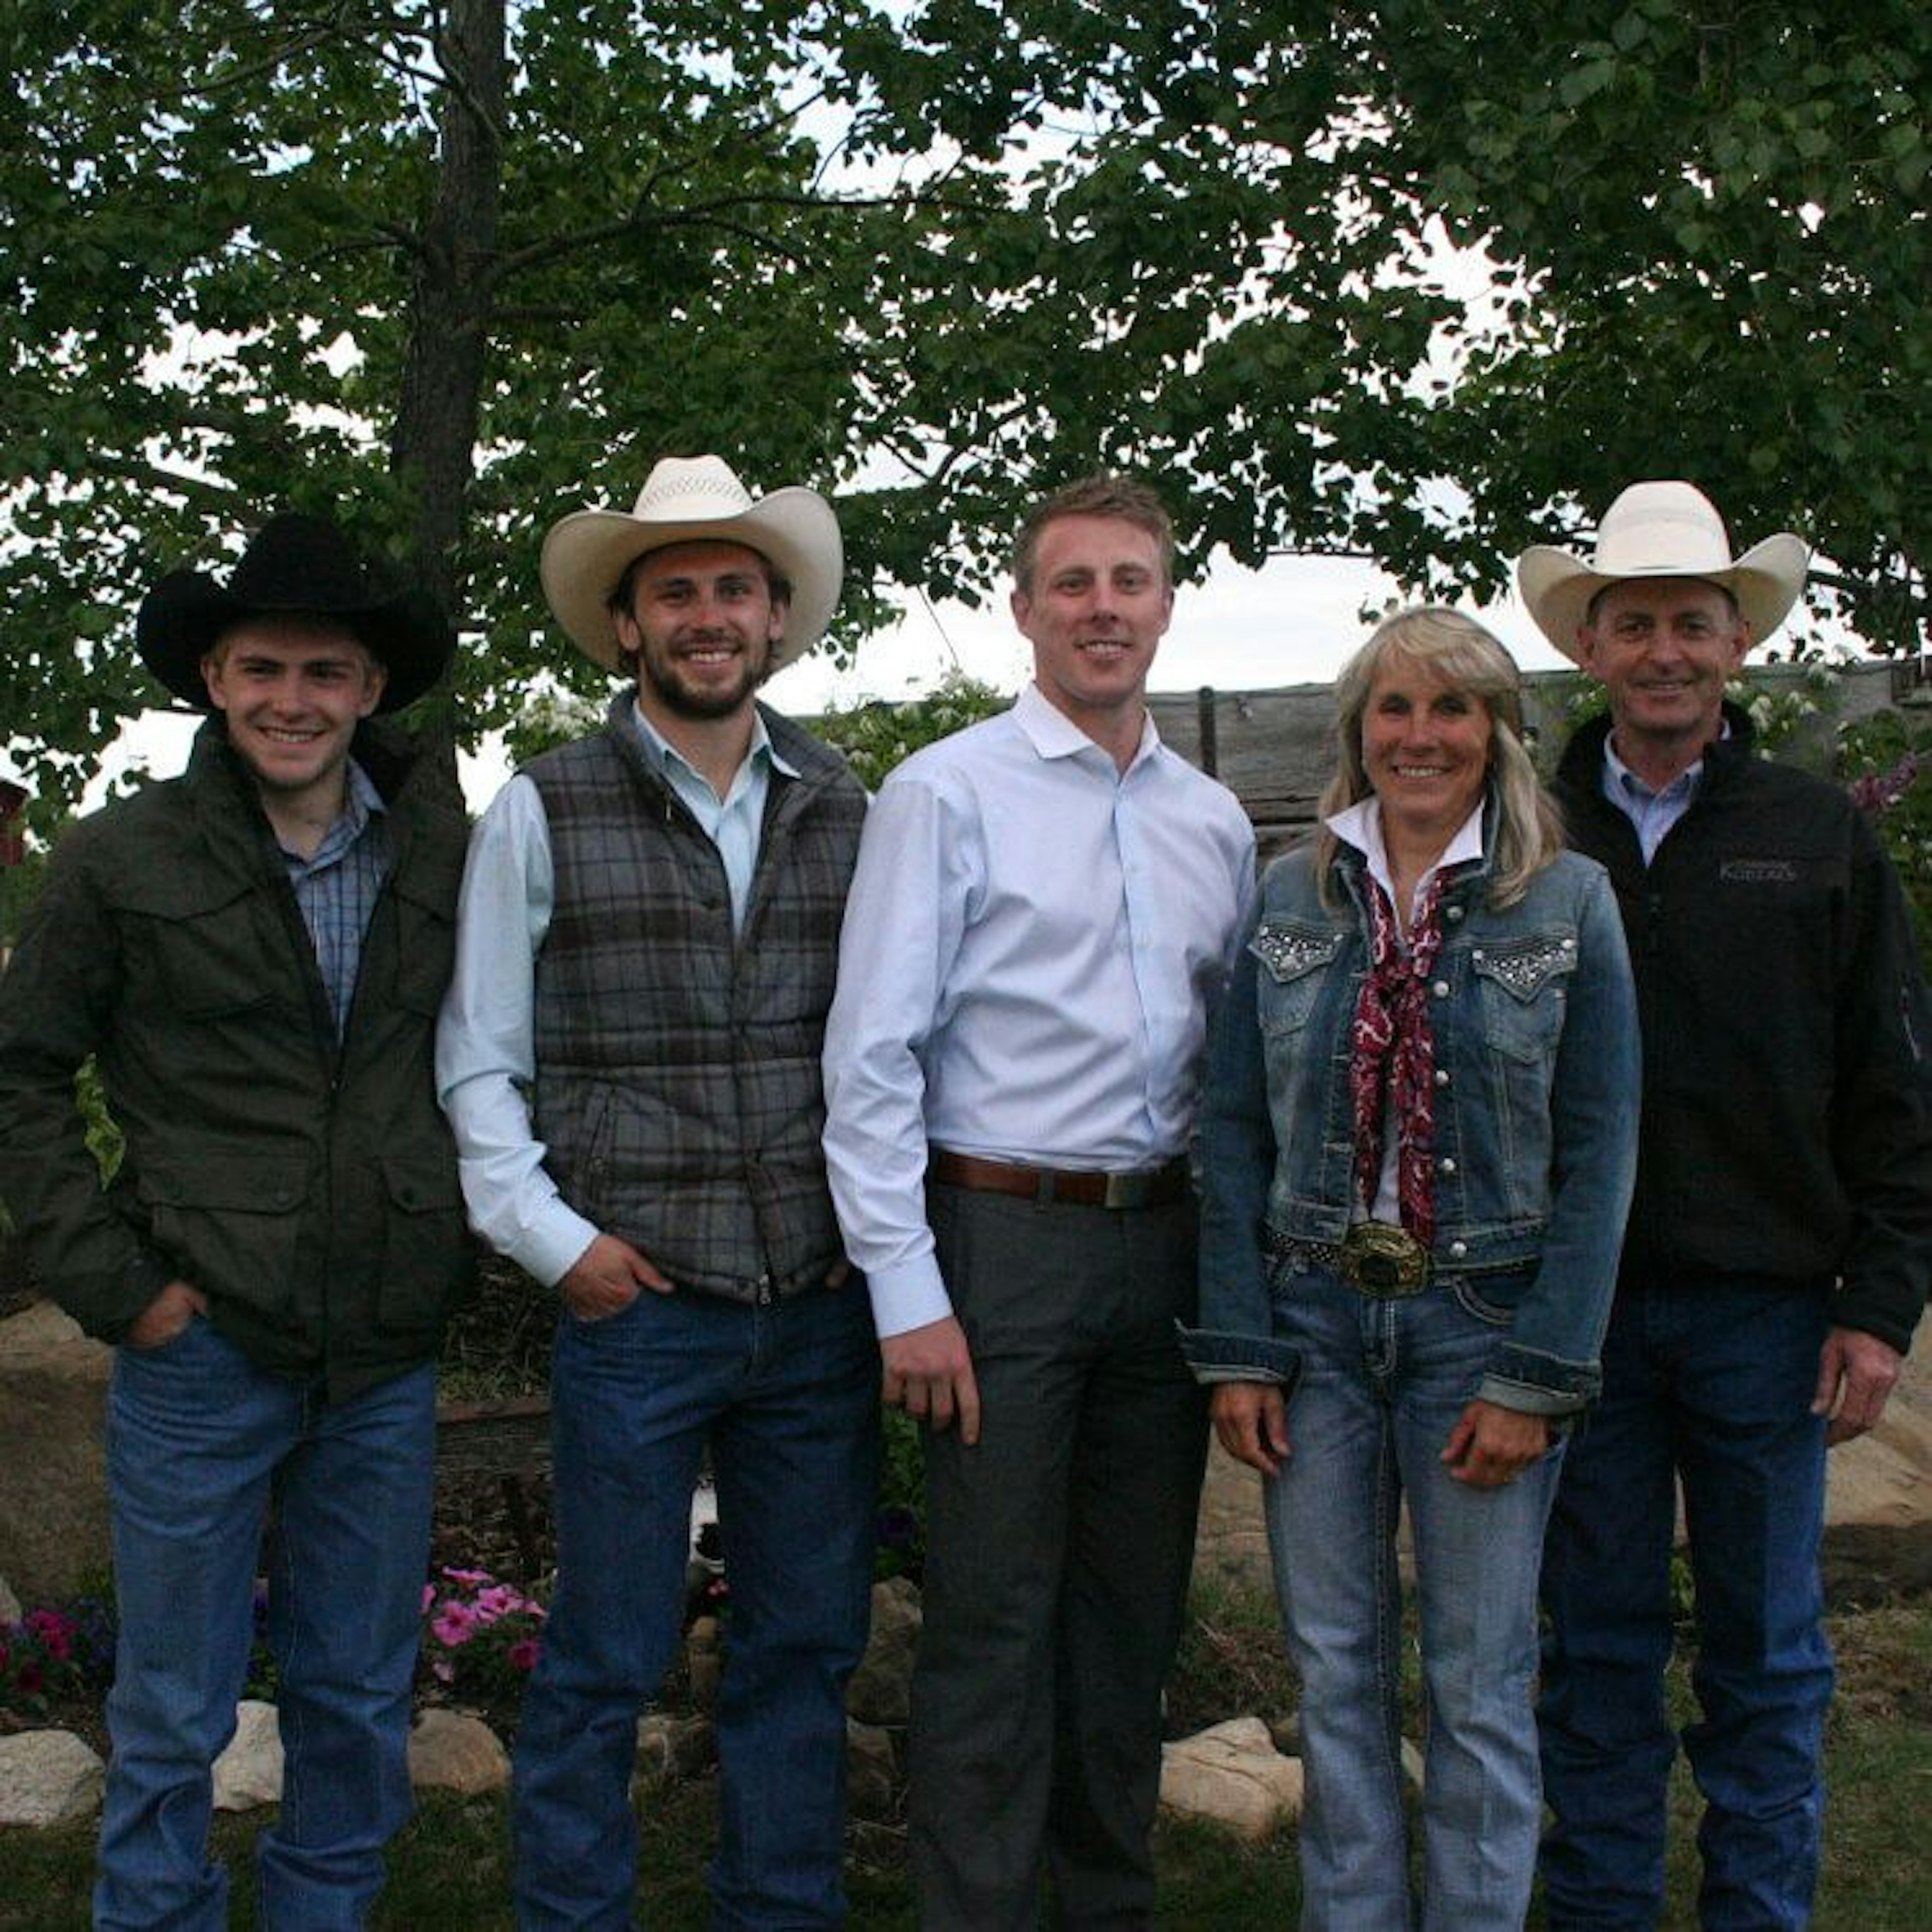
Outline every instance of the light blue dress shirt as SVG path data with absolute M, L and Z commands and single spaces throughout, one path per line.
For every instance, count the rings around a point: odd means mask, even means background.
M 868 816 L 844 922 L 838 986 L 826 1033 L 826 1163 L 849 1256 L 867 1276 L 882 1336 L 921 1326 L 951 1312 L 925 1211 L 923 1190 L 928 1146 L 1028 1164 L 1112 1171 L 1152 1168 L 1185 1150 L 1193 1126 L 1207 1004 L 1222 986 L 1254 885 L 1252 828 L 1233 795 L 1162 746 L 1150 718 L 1126 771 L 1030 686 L 1010 711 L 920 752 L 888 777 Z
M 536 784 L 519 774 L 499 793 L 472 833 L 458 908 L 456 962 L 436 1034 L 436 1084 L 457 1142 L 461 1183 L 472 1226 L 490 1244 L 544 1285 L 554 1284 L 582 1255 L 601 1230 L 567 1204 L 542 1165 L 547 1149 L 532 1134 L 527 1094 L 534 1078 L 535 962 L 548 929 L 554 902 L 554 878 L 546 814 Z M 735 922 L 741 926 L 755 871 L 771 772 L 796 776 L 772 747 L 761 717 L 754 714 L 751 748 L 724 800 L 632 706 L 645 754 L 718 848 L 727 876 Z
M 1654 790 L 1624 764 L 1614 750 L 1610 736 L 1606 736 L 1602 788 L 1606 799 L 1630 818 L 1636 832 L 1644 864 L 1648 867 L 1664 838 L 1689 809 L 1702 777 L 1703 763 L 1700 758 L 1660 790 Z

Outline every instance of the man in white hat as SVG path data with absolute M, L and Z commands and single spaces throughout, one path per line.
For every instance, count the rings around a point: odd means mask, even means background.
M 1037 1924 L 1042 1876 L 1051 1873 L 1058 1924 L 1145 1928 L 1154 1913 L 1149 1838 L 1159 1780 L 1162 1689 L 1181 1626 L 1205 1450 L 1205 1401 L 1180 1359 L 1174 1324 L 1194 1319 L 1196 1212 L 1187 1166 L 1208 1001 L 1223 982 L 1252 874 L 1252 830 L 1234 796 L 1162 746 L 1144 704 L 1148 673 L 1173 610 L 1171 527 L 1159 500 L 1139 484 L 1101 476 L 1067 487 L 1032 510 L 1015 544 L 1012 614 L 1033 647 L 1035 677 L 1010 711 L 921 752 L 891 774 L 867 823 L 826 1043 L 827 1155 L 848 1245 L 867 1274 L 883 1347 L 885 1397 L 927 1422 L 925 1616 L 910 1720 L 910 1827 L 922 1932 L 1020 1932 Z
M 842 1924 L 846 1685 L 866 1640 L 874 1532 L 878 1364 L 863 1286 L 849 1276 L 825 1182 L 819 1052 L 866 796 L 839 758 L 754 698 L 771 670 L 818 642 L 838 595 L 842 543 L 830 506 L 810 490 L 787 488 L 755 501 L 722 460 L 709 456 L 658 463 L 632 510 L 567 515 L 548 535 L 541 573 L 550 610 L 580 650 L 628 679 L 598 734 L 541 757 L 509 782 L 477 827 L 462 891 L 457 969 L 440 1028 L 438 1083 L 456 1131 L 472 1220 L 492 1244 L 560 1294 L 551 1409 L 560 1586 L 520 1728 L 514 1769 L 514 1894 L 524 1928 L 628 1924 L 637 1838 L 628 1794 L 638 1718 L 680 1647 L 692 1491 L 707 1441 L 716 1480 L 731 1627 L 718 1713 L 722 1843 L 710 1874 L 716 1924 L 752 1929 Z
M 1654 1927 L 1663 1906 L 1666 1783 L 1676 1747 L 1662 1698 L 1672 1640 L 1671 1556 L 1676 1485 L 1682 1482 L 1696 1596 L 1699 1720 L 1683 1738 L 1705 1803 L 1700 1921 L 1706 1928 L 1796 1928 L 1808 1922 L 1820 1850 L 1822 1726 L 1833 1683 L 1819 1574 L 1826 1448 L 1868 1431 L 1881 1415 L 1932 1280 L 1932 1102 L 1923 1050 L 1932 1029 L 1898 883 L 1873 831 L 1840 790 L 1754 755 L 1749 716 L 1724 700 L 1725 680 L 1782 622 L 1802 589 L 1808 553 L 1796 536 L 1774 536 L 1735 559 L 1718 511 L 1689 484 L 1658 481 L 1628 488 L 1604 514 L 1593 560 L 1538 547 L 1518 564 L 1523 597 L 1544 633 L 1605 686 L 1610 715 L 1579 730 L 1562 758 L 1558 789 L 1574 844 L 1609 868 L 1621 901 L 1637 985 L 1646 1059 L 1639 1172 L 1596 1412 L 1568 1446 L 1542 1576 L 1549 1621 L 1540 1714 L 1546 1796 L 1554 1815 L 1542 1862 L 1552 1927 Z
M 443 1317 L 472 1270 L 451 1140 L 433 1090 L 434 1017 L 448 976 L 466 825 L 430 760 L 375 718 L 427 690 L 450 661 L 455 636 L 432 599 L 388 582 L 322 518 L 282 513 L 255 533 L 226 584 L 196 570 L 171 572 L 142 600 L 136 634 L 146 666 L 178 699 L 207 713 L 185 773 L 105 807 L 64 838 L 0 992 L 0 1184 L 38 1273 L 87 1332 L 116 1346 L 108 1402 L 107 1479 L 119 1628 L 93 1924 L 218 1932 L 229 1924 L 227 1874 L 209 1855 L 212 1765 L 232 1735 L 250 1648 L 257 1574 L 265 1570 L 285 1763 L 280 1812 L 257 1842 L 261 1923 L 274 1929 L 361 1927 L 382 1882 L 382 1846 L 411 1811 L 406 1748 L 433 1494 L 435 1352 Z M 125 1146 L 105 1190 L 76 1102 L 75 1075 L 92 1055 Z

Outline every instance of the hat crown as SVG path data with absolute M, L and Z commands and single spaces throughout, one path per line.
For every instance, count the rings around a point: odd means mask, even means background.
M 1715 506 L 1695 486 L 1681 482 L 1652 482 L 1632 484 L 1619 494 L 1605 513 L 1599 526 L 1594 562 L 1595 570 L 1603 576 L 1704 575 L 1730 569 L 1733 562 L 1727 530 Z
M 664 458 L 652 466 L 638 496 L 632 514 L 638 519 L 652 522 L 676 523 L 721 520 L 741 516 L 752 508 L 754 499 L 728 465 L 716 455 L 706 454 L 692 458 Z
M 296 512 L 281 512 L 265 522 L 237 563 L 230 579 L 230 594 L 238 603 L 262 609 L 309 608 L 322 612 L 356 610 L 381 602 L 392 591 L 356 554 L 338 527 L 327 519 Z

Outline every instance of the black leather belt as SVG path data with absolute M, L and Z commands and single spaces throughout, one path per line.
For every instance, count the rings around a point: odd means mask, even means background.
M 928 1174 L 931 1180 L 968 1190 L 1030 1199 L 1042 1204 L 1059 1203 L 1130 1210 L 1168 1205 L 1186 1198 L 1191 1186 L 1186 1161 L 1180 1156 L 1154 1169 L 1120 1172 L 1081 1170 L 1058 1170 L 995 1160 L 934 1148 L 929 1159 Z

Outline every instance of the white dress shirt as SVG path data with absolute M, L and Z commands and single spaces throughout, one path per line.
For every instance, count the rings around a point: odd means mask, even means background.
M 547 818 L 536 783 L 520 774 L 511 778 L 487 810 L 472 836 L 458 907 L 456 962 L 436 1033 L 436 1084 L 457 1143 L 461 1184 L 472 1227 L 491 1246 L 544 1285 L 554 1284 L 585 1252 L 601 1230 L 568 1205 L 542 1165 L 547 1150 L 532 1133 L 528 1094 L 534 1079 L 535 963 L 547 934 L 554 906 L 554 879 Z M 770 770 L 790 772 L 772 749 L 762 719 L 754 714 L 752 747 L 723 801 L 633 705 L 631 712 L 649 760 L 719 849 L 736 920 L 741 922 L 754 872 Z
M 924 1210 L 928 1147 L 1067 1169 L 1138 1170 L 1156 1166 L 1185 1150 L 1193 1124 L 1207 1005 L 1222 983 L 1254 884 L 1252 829 L 1233 795 L 1162 746 L 1150 717 L 1126 771 L 1030 686 L 1010 711 L 920 752 L 890 776 L 868 814 L 844 922 L 838 984 L 825 1040 L 827 1167 L 849 1256 L 868 1276 L 880 1334 L 898 1334 L 951 1312 Z

